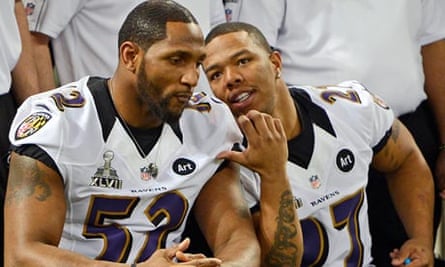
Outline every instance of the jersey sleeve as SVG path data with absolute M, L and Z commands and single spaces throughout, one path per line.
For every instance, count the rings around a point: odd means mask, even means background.
M 53 1 L 55 0 L 23 0 L 27 16 L 29 31 L 42 33 L 52 38 L 56 38 L 66 27 L 79 10 L 84 4 L 86 0 Z
M 96 160 L 103 146 L 103 142 L 92 136 L 101 136 L 101 132 L 100 125 L 91 94 L 85 89 L 88 78 L 86 78 L 78 82 L 69 84 L 65 86 L 30 97 L 20 106 L 14 119 L 9 133 L 9 137 L 11 144 L 18 147 L 22 145 L 36 145 L 45 151 L 57 165 L 62 175 L 65 175 L 63 166 L 67 164 L 87 164 Z M 79 151 L 91 151 L 91 153 L 79 153 Z
M 419 40 L 421 45 L 425 45 L 445 38 L 445 1 L 441 0 L 426 0 L 422 2 L 422 22 L 421 29 L 419 35 Z
M 241 178 L 241 183 L 243 191 L 243 196 L 247 203 L 249 208 L 251 209 L 257 205 L 260 201 L 260 193 L 261 191 L 260 178 L 257 173 L 256 173 L 249 169 L 242 166 L 240 170 Z
M 359 106 L 355 105 L 349 101 L 350 105 L 346 105 L 345 115 L 347 113 L 351 121 L 356 121 L 350 126 L 359 128 L 358 132 L 363 134 L 368 141 L 371 147 L 382 146 L 384 141 L 388 136 L 395 118 L 394 114 L 391 108 L 386 104 L 384 100 L 377 95 L 373 93 L 357 81 L 346 81 L 339 84 L 340 88 L 344 90 L 345 95 L 351 95 L 348 91 L 350 89 L 357 94 Z M 355 107 L 359 107 L 355 113 L 354 109 Z
M 235 143 L 241 143 L 242 139 L 242 135 L 230 110 L 224 103 L 214 97 L 209 96 L 204 92 L 194 94 L 189 103 L 189 106 L 185 109 L 180 122 L 180 126 L 183 132 L 183 142 L 187 144 L 197 152 L 206 154 L 214 158 L 220 152 L 224 150 L 230 150 Z

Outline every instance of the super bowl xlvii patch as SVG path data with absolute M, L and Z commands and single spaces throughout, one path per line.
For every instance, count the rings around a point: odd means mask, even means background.
M 45 112 L 37 112 L 30 115 L 26 118 L 23 121 L 18 127 L 15 134 L 15 139 L 18 140 L 28 137 L 32 135 L 42 128 L 52 117 L 51 115 Z
M 123 181 L 119 177 L 116 170 L 111 166 L 111 162 L 114 157 L 114 151 L 105 151 L 103 155 L 104 162 L 103 166 L 98 168 L 95 174 L 91 177 L 91 181 L 89 185 L 90 186 L 105 188 L 122 189 Z

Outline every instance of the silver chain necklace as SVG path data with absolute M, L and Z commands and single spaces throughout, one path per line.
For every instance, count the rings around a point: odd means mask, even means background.
M 135 136 L 133 134 L 129 126 L 126 122 L 123 117 L 118 110 L 114 103 L 112 80 L 111 77 L 108 81 L 108 86 L 110 90 L 110 94 L 112 102 L 115 107 L 116 112 L 119 119 L 119 120 L 132 140 L 134 144 L 135 144 L 137 149 L 143 157 L 144 159 L 149 155 L 145 153 Z M 141 174 L 141 179 L 145 180 L 149 180 L 151 177 L 155 178 L 157 177 L 159 168 L 155 162 L 149 162 L 147 166 L 142 166 L 144 167 L 140 168 Z M 156 162 L 157 157 L 158 157 L 160 148 L 158 148 L 157 154 L 155 158 Z

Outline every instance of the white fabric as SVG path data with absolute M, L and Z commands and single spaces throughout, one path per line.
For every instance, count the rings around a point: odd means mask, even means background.
M 10 140 L 14 145 L 35 144 L 47 152 L 56 164 L 63 177 L 67 207 L 64 229 L 60 247 L 94 258 L 99 256 L 111 261 L 121 261 L 129 263 L 147 258 L 159 246 L 170 246 L 179 241 L 188 215 L 200 190 L 217 169 L 222 161 L 216 159 L 216 155 L 223 150 L 230 150 L 235 142 L 241 142 L 242 136 L 231 113 L 224 104 L 202 93 L 193 95 L 189 103 L 191 108 L 186 108 L 180 120 L 180 127 L 183 137 L 183 144 L 169 125 L 164 125 L 160 138 L 147 156 L 143 157 L 121 123 L 116 118 L 107 140 L 103 140 L 102 130 L 94 100 L 87 86 L 88 77 L 77 82 L 43 93 L 30 97 L 20 108 L 10 130 Z M 146 166 L 148 162 L 155 162 L 159 167 L 159 173 L 157 177 L 145 180 L 141 179 L 142 172 L 141 167 Z M 114 154 L 107 167 L 106 160 L 106 151 L 110 151 Z M 118 180 L 111 179 L 114 170 Z M 137 257 L 143 251 L 142 258 Z M 122 188 L 115 188 L 119 183 Z M 127 259 L 124 252 L 129 252 Z M 98 217 L 101 213 L 103 221 Z
M 304 143 L 307 148 L 313 144 L 312 156 L 306 168 L 288 160 L 287 172 L 295 200 L 301 206 L 297 210 L 303 228 L 304 250 L 303 266 L 325 266 L 332 267 L 355 266 L 367 266 L 372 260 L 370 252 L 371 244 L 367 214 L 367 203 L 365 190 L 369 165 L 373 155 L 373 149 L 386 135 L 391 126 L 394 119 L 393 111 L 376 104 L 377 100 L 361 87 L 360 83 L 349 81 L 336 86 L 331 86 L 327 88 L 301 87 L 309 96 L 314 105 L 327 113 L 327 119 L 335 132 L 335 136 L 326 130 L 322 126 L 327 124 L 325 120 L 317 120 L 311 117 L 312 121 L 310 125 L 305 124 L 305 132 L 313 132 L 314 139 L 312 144 L 305 140 L 293 146 L 289 145 L 289 156 L 294 151 L 301 151 L 301 147 L 295 147 Z M 246 193 L 246 199 L 251 207 L 259 200 L 260 188 L 260 181 L 258 177 L 252 178 L 252 174 L 249 170 L 242 168 L 242 180 Z M 306 110 L 306 116 L 310 117 L 314 113 Z M 314 183 L 311 183 L 310 177 L 317 177 Z M 350 152 L 342 155 L 341 151 L 346 149 Z M 322 235 L 323 231 L 327 233 L 326 240 Z M 300 105 L 300 109 L 305 108 Z
M 223 1 L 216 0 L 216 1 L 211 0 L 210 3 L 210 18 L 211 16 L 210 24 L 210 28 L 216 25 L 221 23 L 226 22 L 225 8 L 224 5 Z
M 445 38 L 445 0 L 367 0 L 363 1 L 345 0 L 341 1 L 325 0 L 228 0 L 226 13 L 232 13 L 232 19 L 251 23 L 260 28 L 272 46 L 282 51 L 283 61 L 283 76 L 289 84 L 310 84 L 314 85 L 335 84 L 341 81 L 352 79 L 358 80 L 389 103 L 397 115 L 413 111 L 426 96 L 423 90 L 424 79 L 420 49 L 422 45 Z
M 15 14 L 14 10 L 15 4 L 15 0 L 4 0 L 2 6 L 0 9 L 0 79 L 0 95 L 8 93 L 11 85 L 11 72 L 15 66 L 19 58 L 21 50 L 21 41 L 19 31 Z
M 43 33 L 53 38 L 52 42 L 56 66 L 61 84 L 75 81 L 86 75 L 108 77 L 112 75 L 118 63 L 118 52 L 117 41 L 118 31 L 127 14 L 138 4 L 145 0 L 80 0 L 58 1 L 36 0 L 22 0 L 27 4 L 36 5 L 33 13 L 28 15 L 28 21 L 30 25 L 30 30 Z M 177 0 L 177 2 L 189 8 L 200 24 L 205 34 L 209 30 L 210 24 L 210 3 L 206 0 Z

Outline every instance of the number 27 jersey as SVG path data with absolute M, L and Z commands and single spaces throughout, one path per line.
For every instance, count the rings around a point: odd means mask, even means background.
M 365 193 L 368 177 L 368 170 L 374 153 L 383 147 L 390 134 L 394 116 L 391 110 L 379 98 L 368 91 L 356 81 L 347 81 L 338 85 L 318 88 L 307 86 L 289 88 L 298 110 L 302 128 L 300 135 L 288 142 L 289 158 L 288 156 L 287 170 L 303 232 L 304 247 L 303 266 L 367 266 L 372 260 L 370 253 L 371 243 L 367 214 L 367 202 Z M 243 175 L 242 179 L 248 202 L 253 206 L 259 200 L 260 188 L 260 180 L 246 169 L 242 169 Z

